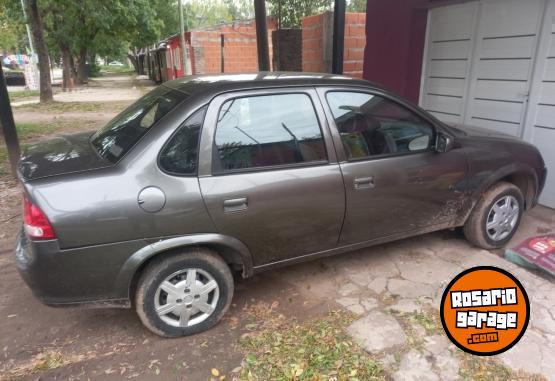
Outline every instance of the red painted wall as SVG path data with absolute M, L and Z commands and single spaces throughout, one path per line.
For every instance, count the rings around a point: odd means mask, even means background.
M 418 102 L 419 95 L 427 18 L 427 0 L 368 0 L 367 6 L 365 58 L 363 68 L 363 78 L 376 82 L 406 97 L 414 102 Z

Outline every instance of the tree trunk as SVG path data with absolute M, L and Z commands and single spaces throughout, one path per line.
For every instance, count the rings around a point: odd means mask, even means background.
M 71 71 L 74 79 L 78 78 L 77 77 L 77 72 L 75 62 L 73 55 L 71 55 L 70 65 L 71 67 Z
M 83 84 L 87 83 L 88 79 L 88 74 L 87 67 L 86 63 L 88 55 L 88 52 L 86 47 L 81 47 L 79 53 L 77 69 L 77 80 L 78 84 Z
M 133 66 L 135 71 L 138 75 L 139 75 L 143 74 L 140 72 L 140 70 L 137 57 L 134 53 L 129 52 L 127 55 Z
M 70 48 L 67 43 L 60 43 L 59 46 L 62 57 L 63 73 L 63 80 L 62 87 L 63 91 L 71 91 L 74 87 L 74 77 L 71 63 L 72 61 Z
M 50 72 L 49 58 L 48 49 L 44 37 L 42 20 L 38 9 L 37 0 L 28 0 L 29 16 L 33 37 L 38 56 L 40 75 L 40 102 L 48 102 L 53 100 Z

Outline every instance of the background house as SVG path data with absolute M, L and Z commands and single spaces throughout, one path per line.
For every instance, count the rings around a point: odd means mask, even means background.
M 378 82 L 413 100 L 445 122 L 476 125 L 519 137 L 534 144 L 541 150 L 549 172 L 545 190 L 540 201 L 546 206 L 555 207 L 555 0 L 495 0 L 461 1 L 423 0 L 368 0 L 367 12 L 364 78 Z

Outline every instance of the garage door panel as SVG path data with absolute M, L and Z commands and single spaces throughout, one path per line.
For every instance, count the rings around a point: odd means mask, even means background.
M 453 96 L 457 96 L 462 98 L 465 88 L 465 79 L 443 78 L 434 77 L 428 79 L 427 90 L 429 94 L 444 95 Z
M 438 61 L 431 61 L 429 67 L 429 75 L 432 76 L 444 77 L 459 78 L 463 78 L 466 76 L 468 60 L 440 60 Z
M 518 102 L 522 103 L 527 90 L 527 82 L 515 81 L 500 81 L 478 80 L 475 91 L 475 97 L 484 99 L 501 100 Z
M 450 41 L 448 42 L 437 42 L 431 44 L 430 55 L 430 59 L 466 59 L 470 52 L 471 45 L 470 41 Z
M 555 81 L 555 58 L 550 58 L 552 59 L 547 59 L 546 66 L 544 74 L 544 81 Z
M 427 103 L 425 104 L 425 108 L 434 111 L 438 111 L 451 114 L 460 115 L 462 107 L 462 99 L 458 98 L 441 96 L 433 95 L 427 95 Z
M 472 113 L 472 117 L 477 117 L 492 120 L 506 122 L 510 122 L 520 124 L 523 108 L 523 104 L 496 101 L 482 100 L 477 99 L 473 101 Z
M 537 113 L 535 123 L 536 126 L 542 126 L 546 127 L 555 128 L 555 106 L 543 105 L 538 105 L 537 109 Z M 553 142 L 555 145 L 555 140 Z M 554 138 L 555 139 L 555 135 Z
M 441 7 L 431 11 L 431 28 L 430 33 L 432 41 L 438 41 L 465 39 L 471 39 L 472 35 L 472 27 L 474 24 L 474 19 L 476 14 L 477 4 L 475 3 L 470 3 L 466 4 L 457 5 L 447 8 Z
M 539 104 L 551 104 L 555 105 L 555 83 L 553 82 L 543 82 L 541 86 L 541 92 Z
M 482 60 L 477 63 L 477 79 L 496 79 L 519 80 L 527 80 L 529 76 L 530 70 L 531 60 Z
M 519 125 L 515 124 L 497 121 L 477 118 L 473 118 L 469 121 L 471 125 L 484 128 L 502 133 L 509 134 L 509 135 L 518 136 L 519 130 Z
M 499 1 L 495 0 L 493 1 L 484 1 L 482 11 L 482 27 L 484 37 L 495 37 L 537 34 L 537 25 L 540 14 L 543 10 L 543 0 L 509 0 Z
M 552 37 L 550 40 L 547 57 L 555 57 L 555 40 L 552 35 Z M 554 30 L 551 32 L 555 34 L 555 23 L 554 25 Z
M 550 173 L 541 203 L 555 208 L 555 0 L 473 0 L 465 3 L 439 6 L 430 11 L 426 58 L 426 71 L 422 88 L 422 102 L 438 119 L 450 123 L 461 122 L 523 138 L 541 148 Z M 428 95 L 433 92 L 449 95 L 441 97 Z
M 553 147 L 555 143 L 555 130 L 535 127 L 534 130 L 533 142 L 540 151 L 548 168 L 548 175 L 543 193 L 540 198 L 540 202 L 545 205 L 555 208 L 555 150 Z
M 452 115 L 448 114 L 429 111 L 430 113 L 442 122 L 451 124 L 452 123 L 460 123 L 461 121 L 460 116 Z
M 533 55 L 532 54 L 535 42 L 535 36 L 528 36 L 524 37 L 499 38 L 491 39 L 483 39 L 481 42 L 481 52 L 480 59 L 499 59 L 501 58 L 505 59 L 526 58 L 531 59 Z

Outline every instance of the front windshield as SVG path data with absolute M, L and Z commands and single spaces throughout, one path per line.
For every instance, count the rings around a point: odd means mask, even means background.
M 180 103 L 187 98 L 187 94 L 181 92 L 164 86 L 160 86 L 141 98 L 113 119 L 104 127 L 95 133 L 91 138 L 91 143 L 100 156 L 114 163 L 118 161 L 156 122 L 173 109 Z

